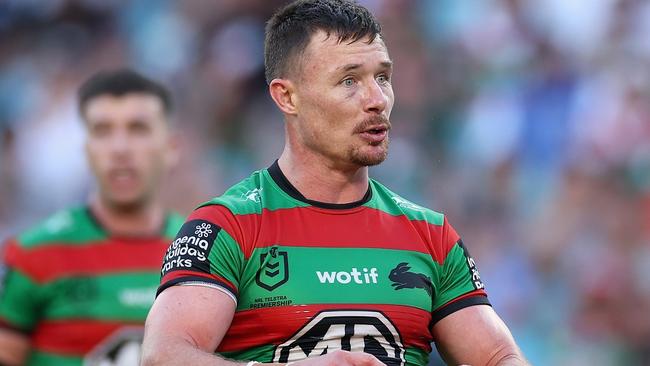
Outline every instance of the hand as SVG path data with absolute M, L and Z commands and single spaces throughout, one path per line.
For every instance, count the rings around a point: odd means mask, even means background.
M 290 366 L 385 366 L 385 364 L 380 361 L 374 356 L 370 354 L 361 352 L 352 352 L 340 350 L 337 350 L 322 356 L 305 359 L 300 361 L 290 362 Z

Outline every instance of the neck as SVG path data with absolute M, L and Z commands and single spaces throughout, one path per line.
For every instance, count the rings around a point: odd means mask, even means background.
M 148 204 L 129 207 L 121 207 L 108 203 L 96 194 L 91 200 L 89 204 L 91 211 L 104 229 L 114 236 L 133 237 L 153 236 L 159 234 L 164 223 L 164 210 L 160 204 Z
M 363 198 L 368 189 L 368 168 L 364 166 L 346 166 L 331 160 L 324 156 L 316 154 L 311 151 L 292 149 L 288 143 L 278 161 L 281 170 L 292 185 L 307 199 L 327 203 L 341 204 L 359 201 Z

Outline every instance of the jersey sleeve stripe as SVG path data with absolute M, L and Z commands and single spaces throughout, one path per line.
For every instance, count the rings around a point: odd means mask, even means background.
M 179 278 L 200 278 L 202 282 L 216 283 L 223 284 L 223 286 L 236 296 L 238 295 L 237 287 L 233 283 L 222 277 L 215 274 L 209 274 L 200 272 L 192 271 L 181 271 L 177 270 L 167 274 L 163 277 L 161 282 L 161 286 L 165 285 L 167 282 L 172 281 Z
M 432 313 L 431 327 L 436 323 L 445 317 L 457 311 L 470 306 L 479 305 L 491 305 L 484 290 L 476 290 L 459 297 L 447 303 Z
M 230 287 L 225 281 L 221 281 L 212 277 L 204 276 L 198 273 L 193 273 L 193 274 L 180 277 L 173 278 L 164 282 L 157 290 L 156 297 L 164 290 L 175 285 L 184 284 L 190 282 L 197 283 L 201 283 L 219 286 L 230 293 L 236 300 L 237 294 L 233 287 Z
M 183 286 L 199 286 L 212 288 L 222 292 L 227 295 L 234 301 L 235 305 L 238 303 L 236 297 L 229 290 L 222 286 L 216 284 L 210 283 L 203 281 L 189 281 L 185 282 L 181 282 L 176 285 Z

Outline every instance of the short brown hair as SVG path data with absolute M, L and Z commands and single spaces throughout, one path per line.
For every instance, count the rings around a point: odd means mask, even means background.
M 114 96 L 121 96 L 130 93 L 141 93 L 150 94 L 159 98 L 167 115 L 171 114 L 172 106 L 170 92 L 163 85 L 136 72 L 128 69 L 117 69 L 98 72 L 85 81 L 78 91 L 78 95 L 79 111 L 83 117 L 86 104 L 93 98 L 106 94 Z
M 378 34 L 381 34 L 381 26 L 369 10 L 353 1 L 347 0 L 298 0 L 277 11 L 268 22 L 266 27 L 265 48 L 265 76 L 268 84 L 275 78 L 285 77 L 291 62 L 306 48 L 312 35 L 319 30 L 325 31 L 329 36 L 333 33 L 338 36 L 338 42 L 348 41 L 352 43 L 366 37 L 372 42 Z

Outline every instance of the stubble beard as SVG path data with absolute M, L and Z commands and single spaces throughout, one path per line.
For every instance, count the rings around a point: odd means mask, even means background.
M 99 192 L 104 204 L 114 212 L 124 215 L 132 215 L 140 212 L 150 205 L 153 199 L 153 193 L 142 188 L 140 192 L 135 193 L 131 198 L 120 197 L 120 193 L 113 193 L 114 188 L 108 188 Z
M 349 159 L 353 164 L 360 166 L 374 166 L 379 164 L 383 162 L 387 157 L 388 153 L 389 137 L 387 136 L 385 140 L 381 142 L 377 145 L 370 145 L 373 146 L 382 146 L 383 150 L 379 152 L 364 152 L 363 149 L 366 146 L 358 147 L 352 147 L 348 153 Z
M 390 138 L 387 134 L 384 140 L 376 143 L 371 143 L 367 145 L 358 146 L 354 146 L 349 150 L 348 155 L 349 161 L 358 166 L 374 166 L 383 162 L 387 157 Z M 388 118 L 382 115 L 378 115 L 367 119 L 357 126 L 354 131 L 354 134 L 361 133 L 371 126 L 380 124 L 385 126 L 389 132 L 391 128 L 391 124 Z M 375 150 L 379 147 L 383 148 L 379 151 L 372 151 L 368 152 L 363 148 L 370 148 L 371 150 Z
M 105 198 L 105 204 L 113 211 L 120 214 L 127 215 L 135 214 L 143 210 L 147 206 L 148 202 L 147 197 L 142 196 L 129 200 L 124 200 L 109 198 Z

